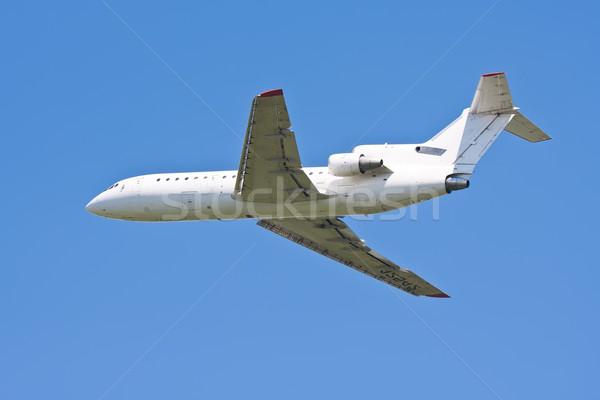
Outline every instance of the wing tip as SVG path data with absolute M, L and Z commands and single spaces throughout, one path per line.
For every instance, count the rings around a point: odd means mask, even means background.
M 283 94 L 283 93 L 282 89 L 276 89 L 272 90 L 266 91 L 258 95 L 258 97 L 263 97 L 282 96 Z
M 505 72 L 495 72 L 493 73 L 483 74 L 482 77 L 487 77 L 499 75 L 505 74 Z
M 436 294 L 424 295 L 428 297 L 441 298 L 450 298 L 450 296 L 444 293 L 437 293 L 439 294 Z

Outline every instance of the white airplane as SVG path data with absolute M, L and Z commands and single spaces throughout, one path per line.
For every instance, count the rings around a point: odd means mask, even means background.
M 465 109 L 457 119 L 428 141 L 422 144 L 366 145 L 357 146 L 349 153 L 330 155 L 327 167 L 303 168 L 281 88 L 265 92 L 253 99 L 240 162 L 238 170 L 205 172 L 152 174 L 125 179 L 114 184 L 93 199 L 86 207 L 87 212 L 109 218 L 137 221 L 211 220 L 257 218 L 260 226 L 332 259 L 415 296 L 450 297 L 445 293 L 412 272 L 399 266 L 367 247 L 340 218 L 346 215 L 375 214 L 398 209 L 469 187 L 469 180 L 476 164 L 501 132 L 505 130 L 529 141 L 536 142 L 551 138 L 520 113 L 513 103 L 504 72 L 482 75 L 470 108 Z

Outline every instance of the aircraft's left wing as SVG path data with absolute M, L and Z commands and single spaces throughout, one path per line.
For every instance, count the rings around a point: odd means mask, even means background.
M 258 221 L 258 225 L 294 242 L 370 276 L 416 296 L 445 297 L 449 296 L 409 270 L 401 268 L 386 258 L 375 252 L 365 245 L 344 222 L 337 218 L 323 218 L 319 219 L 266 219 Z
M 260 202 L 306 201 L 326 197 L 320 194 L 307 175 L 303 172 L 294 132 L 289 129 L 291 125 L 282 90 L 278 89 L 262 93 L 253 99 L 251 110 L 238 172 L 234 196 L 239 199 Z

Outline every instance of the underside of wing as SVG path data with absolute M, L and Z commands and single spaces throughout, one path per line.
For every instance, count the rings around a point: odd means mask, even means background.
M 302 170 L 294 132 L 290 129 L 291 125 L 282 90 L 278 89 L 259 94 L 253 100 L 236 183 L 235 196 L 239 199 L 263 202 L 304 201 L 323 197 Z
M 344 222 L 337 218 L 324 218 L 320 219 L 277 219 L 259 220 L 258 225 L 294 242 L 390 285 L 416 296 L 445 297 L 449 296 L 409 270 L 401 268 L 386 258 L 375 252 L 365 245 Z

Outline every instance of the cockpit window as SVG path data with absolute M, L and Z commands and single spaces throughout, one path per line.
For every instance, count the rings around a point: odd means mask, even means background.
M 116 183 L 112 185 L 106 189 L 106 191 L 118 186 L 119 184 L 120 183 Z

